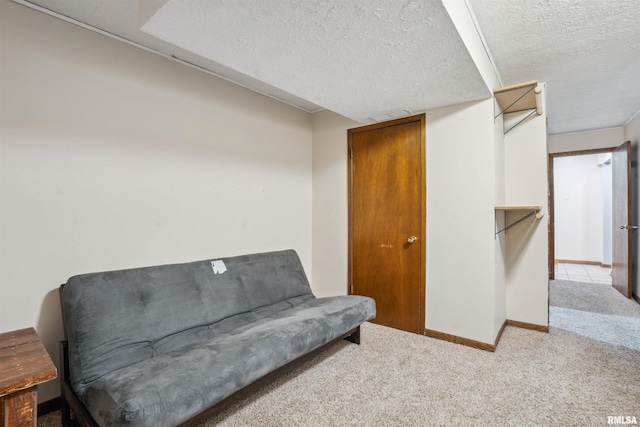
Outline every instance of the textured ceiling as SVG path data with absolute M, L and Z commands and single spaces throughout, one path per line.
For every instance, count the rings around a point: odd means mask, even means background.
M 489 97 L 490 92 L 483 82 L 440 0 L 49 0 L 14 0 L 26 4 L 34 4 L 209 71 L 226 79 L 311 112 L 325 108 L 362 122 L 381 120 L 438 107 Z M 547 82 L 547 113 L 550 133 L 555 134 L 623 126 L 640 108 L 640 0 L 454 0 L 470 2 L 505 85 L 534 80 Z
M 623 126 L 640 108 L 640 0 L 471 0 L 473 9 L 505 85 L 534 80 L 547 82 L 547 112 L 550 134 L 555 134 Z
M 391 110 L 421 111 L 432 108 L 489 97 L 490 94 L 440 0 L 389 1 L 297 0 L 283 1 L 243 0 L 198 1 L 170 0 L 141 28 L 144 32 L 274 86 L 357 121 L 365 122 Z
M 175 0 L 16 0 L 34 4 L 206 69 L 244 86 L 310 111 L 325 108 L 361 122 L 384 120 L 442 106 L 489 98 L 491 94 L 464 45 L 441 0 L 217 0 L 197 1 Z

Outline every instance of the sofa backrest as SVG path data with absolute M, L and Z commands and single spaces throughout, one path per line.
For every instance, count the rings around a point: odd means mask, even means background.
M 154 357 L 154 343 L 179 332 L 214 324 L 229 317 L 304 295 L 313 295 L 298 256 L 294 250 L 281 251 L 207 260 L 194 262 L 79 275 L 70 278 L 62 289 L 61 298 L 66 333 L 69 344 L 69 357 L 71 381 L 79 392 L 100 377 L 112 371 Z

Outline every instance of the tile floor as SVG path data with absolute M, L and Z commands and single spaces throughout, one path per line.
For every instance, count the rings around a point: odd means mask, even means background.
M 576 281 L 590 283 L 599 283 L 611 285 L 611 269 L 602 267 L 597 265 L 576 264 L 564 263 L 557 263 L 555 266 L 555 278 L 561 280 Z

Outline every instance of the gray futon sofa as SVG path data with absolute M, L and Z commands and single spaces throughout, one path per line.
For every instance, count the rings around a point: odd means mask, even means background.
M 359 328 L 362 323 L 375 317 L 375 303 L 370 297 L 344 296 L 317 298 L 313 295 L 298 256 L 293 250 L 287 250 L 179 264 L 80 275 L 72 277 L 60 289 L 66 340 L 61 343 L 63 424 L 69 425 L 70 409 L 81 424 L 107 426 L 123 425 L 156 427 L 195 424 L 232 401 L 247 394 L 255 386 L 269 380 L 337 340 L 346 338 L 359 343 Z

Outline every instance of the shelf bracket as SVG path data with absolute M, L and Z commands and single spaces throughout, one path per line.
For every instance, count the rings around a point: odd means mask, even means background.
M 520 223 L 526 219 L 536 214 L 536 218 L 542 218 L 542 214 L 539 213 L 541 209 L 533 209 L 532 211 L 527 214 L 516 221 L 506 226 L 500 230 L 494 233 L 497 235 L 502 232 L 504 231 L 506 233 L 507 230 Z
M 505 131 L 504 132 L 505 135 L 521 123 L 527 119 L 535 113 L 536 113 L 536 110 L 534 109 L 527 115 L 522 119 Z
M 535 113 L 542 115 L 542 101 L 541 97 L 542 89 L 538 85 L 536 80 L 524 83 L 505 87 L 494 90 L 494 96 L 496 101 L 500 107 L 501 112 L 495 115 L 495 102 L 494 105 L 494 120 L 502 115 L 509 113 L 521 112 L 526 111 L 532 111 L 504 132 L 504 135 L 523 122 Z
M 500 116 L 501 115 L 505 114 L 505 111 L 507 111 L 517 103 L 529 93 L 533 90 L 534 90 L 534 86 L 530 88 L 514 101 L 500 112 L 499 114 L 494 117 L 494 119 Z

